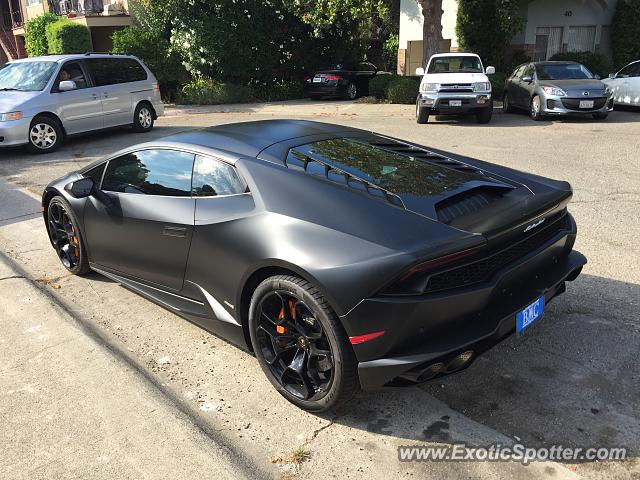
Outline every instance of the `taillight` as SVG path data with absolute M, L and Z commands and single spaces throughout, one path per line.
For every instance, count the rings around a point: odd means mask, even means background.
M 424 273 L 434 270 L 470 256 L 477 252 L 480 248 L 474 248 L 461 251 L 414 265 L 403 274 L 396 280 L 392 284 L 389 288 L 385 289 L 385 293 L 420 293 L 424 288 Z
M 340 77 L 336 75 L 326 75 L 325 77 L 326 81 L 339 81 L 341 77 Z
M 305 75 L 303 78 L 304 81 L 307 82 L 311 80 L 311 77 L 309 75 Z
M 154 92 L 159 93 L 160 93 L 160 85 L 157 83 L 152 84 Z

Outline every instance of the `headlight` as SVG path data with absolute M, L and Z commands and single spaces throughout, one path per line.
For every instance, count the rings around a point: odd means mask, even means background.
M 609 95 L 612 93 L 612 89 L 611 91 L 610 87 L 606 86 L 604 90 L 604 96 L 608 96 Z
M 420 92 L 425 93 L 434 92 L 438 92 L 440 88 L 440 84 L 434 83 L 421 83 L 420 86 Z
M 491 92 L 491 83 L 489 82 L 477 82 L 473 84 L 473 91 L 476 92 Z
M 17 112 L 1 113 L 0 114 L 0 121 L 7 121 L 20 120 L 22 117 L 22 112 L 20 111 L 15 111 Z
M 548 86 L 544 86 L 542 87 L 546 94 L 557 96 L 566 96 L 566 92 L 562 89 L 557 87 Z

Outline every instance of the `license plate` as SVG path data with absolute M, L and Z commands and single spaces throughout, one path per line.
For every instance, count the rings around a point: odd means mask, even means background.
M 320 77 L 314 77 L 313 79 L 313 83 L 320 83 L 322 82 L 322 78 Z
M 462 101 L 460 100 L 450 100 L 449 102 L 449 106 L 454 107 L 461 107 L 462 105 Z
M 541 296 L 532 303 L 516 314 L 516 329 L 518 334 L 521 334 L 524 330 L 530 326 L 543 315 L 545 302 L 544 296 Z
M 584 109 L 589 109 L 594 107 L 594 101 L 592 100 L 581 100 L 579 103 L 579 108 Z

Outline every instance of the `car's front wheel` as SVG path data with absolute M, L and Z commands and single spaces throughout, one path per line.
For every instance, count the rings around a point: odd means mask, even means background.
M 478 123 L 483 124 L 487 124 L 491 121 L 493 112 L 493 104 L 489 107 L 483 108 L 476 113 L 476 118 Z
M 62 196 L 55 196 L 49 203 L 47 209 L 47 230 L 52 244 L 61 262 L 66 269 L 73 274 L 82 275 L 91 271 L 88 260 L 82 234 L 79 228 L 77 220 L 70 206 Z
M 38 154 L 54 152 L 63 141 L 63 131 L 59 121 L 52 117 L 39 115 L 35 117 L 31 123 L 29 130 L 28 141 L 27 147 L 29 152 Z
M 532 98 L 530 106 L 530 117 L 535 121 L 539 121 L 543 119 L 542 108 L 540 97 L 536 95 Z
M 357 364 L 352 347 L 337 316 L 317 288 L 301 278 L 287 275 L 277 275 L 264 280 L 256 289 L 252 297 L 249 314 L 249 330 L 254 351 L 261 367 L 269 380 L 279 393 L 292 403 L 308 411 L 321 412 L 334 409 L 350 399 L 359 388 L 357 377 Z
M 424 124 L 428 123 L 429 117 L 429 112 L 428 108 L 422 107 L 419 102 L 417 102 L 416 107 L 416 122 L 419 124 Z

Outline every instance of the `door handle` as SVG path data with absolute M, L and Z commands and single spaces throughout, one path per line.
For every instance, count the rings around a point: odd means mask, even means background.
M 106 98 L 110 97 L 109 96 L 108 92 L 104 92 L 104 97 Z
M 92 94 L 92 96 L 95 100 L 96 99 L 98 98 L 98 94 L 94 94 L 96 93 Z
M 187 229 L 188 228 L 182 227 L 165 226 L 163 230 L 162 235 L 166 236 L 184 238 L 182 237 L 186 237 L 187 233 Z

